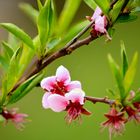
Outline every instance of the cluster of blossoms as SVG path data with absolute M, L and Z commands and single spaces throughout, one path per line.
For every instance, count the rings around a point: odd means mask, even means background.
M 102 11 L 98 6 L 95 11 L 92 16 L 93 17 L 88 16 L 86 17 L 89 21 L 93 21 L 94 23 L 92 27 L 94 29 L 91 31 L 91 35 L 96 36 L 101 34 L 105 34 L 108 40 L 111 40 L 111 38 L 108 33 L 106 28 L 107 28 L 108 23 L 107 19 L 105 15 L 102 15 Z
M 79 81 L 71 81 L 71 78 L 68 70 L 63 66 L 59 66 L 56 72 L 56 75 L 54 76 L 48 77 L 42 80 L 41 82 L 41 86 L 46 92 L 43 97 L 42 102 L 42 104 L 45 109 L 49 108 L 56 112 L 67 111 L 66 120 L 69 124 L 70 123 L 74 120 L 81 117 L 81 114 L 90 115 L 91 113 L 84 108 L 83 107 L 83 106 L 85 102 L 85 93 L 82 89 L 81 84 Z
M 121 110 L 119 108 L 119 112 L 115 106 L 111 107 L 110 111 L 108 112 L 110 113 L 105 114 L 105 116 L 108 120 L 102 123 L 103 128 L 107 127 L 109 128 L 109 132 L 110 138 L 111 140 L 111 136 L 114 134 L 115 135 L 120 135 L 124 132 L 125 128 L 125 123 L 130 122 L 128 121 L 133 121 L 137 124 L 140 123 L 140 102 L 135 102 L 130 105 L 127 105 L 122 107 Z M 134 98 L 130 98 L 132 99 L 127 101 L 130 101 Z
M 84 91 L 82 90 L 81 83 L 78 81 L 71 81 L 70 75 L 68 70 L 64 67 L 63 66 L 59 66 L 56 72 L 55 76 L 48 77 L 42 80 L 41 83 L 41 87 L 46 91 L 43 97 L 42 102 L 43 107 L 46 109 L 50 108 L 51 109 L 55 112 L 67 111 L 67 114 L 65 118 L 68 123 L 70 123 L 74 120 L 79 119 L 81 118 L 81 114 L 89 115 L 92 113 L 88 111 L 83 107 L 86 100 Z M 113 134 L 116 135 L 121 135 L 125 129 L 125 123 L 131 121 L 129 120 L 134 120 L 139 123 L 140 123 L 140 102 L 133 103 L 133 107 L 129 106 L 122 106 L 120 110 L 120 108 L 118 108 L 117 103 L 113 102 L 112 107 L 111 106 L 110 111 L 104 116 L 108 119 L 100 125 L 104 128 L 106 127 L 109 129 L 110 139 Z M 126 112 L 128 117 L 124 116 Z

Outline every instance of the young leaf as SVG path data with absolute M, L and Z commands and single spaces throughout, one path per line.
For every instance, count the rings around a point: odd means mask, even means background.
M 113 8 L 110 12 L 110 17 L 113 24 L 119 16 L 121 10 L 125 2 L 125 0 L 118 0 L 113 7 Z
M 13 51 L 9 44 L 3 41 L 2 43 L 3 47 L 4 51 L 5 49 L 4 53 L 8 55 L 9 59 L 10 58 L 12 57 L 14 52 Z
M 89 24 L 89 21 L 85 20 L 84 21 L 80 21 L 80 22 L 73 26 L 69 29 L 67 34 L 64 36 L 62 41 L 64 42 L 64 43 L 69 41 L 75 36 L 83 29 Z
M 110 1 L 108 0 L 94 0 L 96 3 L 102 10 L 105 15 L 109 15 L 108 14 L 110 7 Z
M 16 36 L 9 32 L 8 35 L 8 42 L 7 42 L 13 50 L 14 52 L 18 49 L 20 41 L 19 40 Z
M 7 60 L 5 60 L 7 59 L 2 56 L 0 56 L 0 63 L 4 71 L 7 71 L 9 65 Z
M 135 14 L 128 14 L 126 15 L 120 15 L 117 19 L 116 23 L 119 23 L 130 22 L 134 21 L 139 17 Z
M 70 0 L 66 0 L 65 3 L 64 7 L 60 15 L 59 22 L 58 20 L 58 25 L 56 29 L 57 30 L 57 34 L 60 35 L 64 33 L 67 29 L 69 26 L 71 22 L 74 17 L 75 14 L 78 9 L 81 2 L 81 0 L 74 0 L 76 1 Z
M 111 67 L 113 73 L 117 83 L 118 88 L 119 88 L 121 100 L 123 100 L 125 93 L 125 92 L 123 84 L 123 78 L 121 74 L 119 66 L 117 65 L 110 54 L 108 56 L 109 63 Z
M 61 42 L 61 38 L 53 38 L 49 41 L 48 46 L 49 50 L 53 49 Z
M 38 84 L 43 77 L 43 74 L 37 75 L 39 74 L 36 75 L 32 77 L 26 81 L 19 87 L 13 92 L 9 99 L 8 104 L 11 104 L 16 102 L 26 95 L 30 91 Z
M 43 6 L 40 0 L 37 0 L 38 9 L 41 10 Z
M 39 35 L 41 46 L 41 50 L 44 51 L 44 49 L 48 40 L 50 34 L 52 29 L 53 20 L 54 16 L 54 9 L 52 0 L 46 0 L 46 2 L 44 6 L 40 11 L 38 18 L 38 29 Z
M 15 84 L 19 79 L 19 67 L 20 69 L 19 64 L 19 60 L 21 56 L 23 48 L 21 47 L 19 48 L 18 48 L 16 52 L 15 52 L 10 61 L 10 62 L 6 76 L 7 82 L 7 92 L 11 91 L 11 90 Z
M 134 98 L 132 99 L 132 103 L 136 102 L 140 102 L 140 90 L 139 90 L 134 94 L 136 94 Z
M 27 3 L 20 3 L 19 8 L 20 6 L 20 9 L 33 21 L 36 25 L 38 14 L 39 16 L 39 12 L 29 4 Z
M 84 0 L 84 1 L 91 9 L 95 10 L 97 6 L 97 4 L 93 1 L 95 0 Z
M 34 49 L 34 46 L 32 40 L 28 34 L 27 34 L 21 29 L 15 25 L 11 23 L 0 23 L 0 26 L 4 28 L 13 34 L 22 41 L 26 44 L 29 45 L 27 46 L 31 48 Z
M 125 75 L 128 69 L 128 60 L 125 48 L 124 44 L 121 40 L 121 50 L 122 64 L 122 69 L 123 77 L 125 77 Z
M 136 52 L 130 65 L 125 75 L 123 83 L 124 83 L 125 93 L 127 94 L 130 90 L 131 86 L 133 82 L 136 71 L 137 64 L 138 58 L 138 53 Z

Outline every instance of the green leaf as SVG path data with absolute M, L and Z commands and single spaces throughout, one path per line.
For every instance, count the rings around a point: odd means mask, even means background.
M 81 21 L 72 27 L 68 30 L 67 34 L 65 34 L 62 41 L 64 42 L 64 43 L 69 41 L 81 31 L 89 24 L 89 21 L 85 20 L 83 21 Z
M 39 74 L 36 75 L 32 77 L 26 81 L 15 90 L 12 94 L 9 99 L 8 104 L 10 104 L 14 103 L 18 101 L 22 98 L 38 84 L 43 77 L 43 74 L 37 75 Z
M 96 3 L 102 10 L 105 15 L 109 15 L 108 14 L 110 7 L 110 1 L 108 0 L 94 0 Z
M 49 50 L 53 49 L 61 42 L 61 38 L 53 38 L 49 41 L 48 46 Z
M 111 10 L 109 14 L 112 22 L 113 24 L 117 19 L 118 18 L 122 8 L 125 2 L 125 0 L 118 0 L 114 5 L 112 10 Z
M 8 55 L 9 59 L 10 58 L 12 57 L 14 52 L 13 51 L 9 44 L 3 41 L 2 43 L 3 47 L 4 51 L 5 49 L 4 53 Z
M 8 37 L 8 43 L 11 47 L 13 50 L 14 51 L 15 51 L 19 48 L 19 44 L 20 42 L 18 38 L 16 36 L 9 32 Z
M 76 1 L 70 0 L 66 0 L 65 3 L 64 7 L 60 15 L 59 21 L 58 22 L 58 26 L 56 27 L 57 33 L 58 35 L 62 35 L 68 28 L 73 19 L 75 14 L 77 11 L 80 5 L 81 1 L 82 0 L 74 0 Z
M 32 40 L 28 34 L 27 34 L 21 29 L 15 25 L 11 23 L 0 23 L 0 26 L 4 28 L 13 34 L 22 41 L 26 44 L 29 45 L 27 46 L 31 48 L 34 49 L 34 46 Z
M 108 29 L 108 33 L 111 38 L 112 38 L 115 32 L 115 29 L 111 27 Z
M 134 98 L 132 99 L 132 103 L 136 102 L 140 102 L 140 90 L 139 90 L 134 94 L 136 94 Z
M 40 0 L 37 0 L 37 4 L 40 11 L 41 10 L 43 6 Z
M 130 12 L 135 13 L 139 13 L 140 11 L 140 6 L 139 6 L 135 8 Z
M 44 51 L 45 47 L 50 35 L 52 28 L 53 21 L 54 15 L 54 9 L 52 0 L 46 0 L 45 6 L 43 7 L 42 8 L 40 11 L 38 19 L 38 29 L 39 35 L 41 46 L 41 50 Z
M 121 100 L 123 100 L 125 93 L 125 92 L 123 84 L 123 78 L 121 74 L 119 66 L 117 65 L 110 54 L 108 56 L 109 63 L 111 67 L 113 73 L 117 83 L 118 88 L 119 88 Z
M 137 64 L 138 58 L 138 53 L 136 52 L 130 65 L 126 73 L 124 78 L 124 82 L 122 83 L 124 83 L 125 93 L 127 94 L 130 90 L 131 86 L 133 82 L 136 71 Z
M 35 8 L 32 8 L 34 7 L 27 3 L 20 3 L 19 8 L 20 6 L 20 8 L 32 21 L 36 24 L 39 13 Z
M 4 71 L 7 71 L 9 64 L 8 66 L 8 61 L 6 60 L 7 59 L 2 56 L 0 56 L 0 63 Z
M 7 94 L 7 79 L 4 77 L 2 80 L 2 93 L 0 97 L 0 105 L 3 105 L 4 101 L 5 102 Z
M 91 9 L 95 10 L 97 6 L 97 4 L 93 1 L 95 0 L 84 0 L 84 1 Z
M 113 90 L 111 89 L 106 89 L 106 92 L 112 95 L 113 96 L 115 96 L 115 94 Z
M 138 17 L 136 14 L 126 14 L 124 15 L 120 15 L 117 20 L 116 22 L 118 23 L 122 23 L 135 21 Z
M 123 77 L 125 77 L 125 75 L 128 69 L 128 60 L 125 48 L 124 43 L 125 42 L 121 41 L 121 50 L 122 64 L 122 69 Z
M 20 67 L 19 66 L 19 62 L 22 52 L 23 48 L 21 47 L 17 49 L 17 50 L 12 57 L 10 61 L 10 62 L 6 76 L 7 82 L 7 92 L 10 92 L 11 91 L 13 87 L 19 79 L 19 71 Z

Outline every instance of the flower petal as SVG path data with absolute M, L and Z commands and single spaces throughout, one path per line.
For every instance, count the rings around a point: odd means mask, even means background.
M 102 11 L 98 6 L 95 10 L 95 12 L 94 12 L 92 17 L 91 18 L 92 20 L 96 20 L 94 19 L 98 18 L 98 16 L 100 16 L 102 12 Z
M 76 88 L 82 89 L 80 88 L 82 88 L 81 85 L 80 81 L 74 81 L 70 82 L 66 87 L 68 92 L 69 91 L 70 91 Z
M 78 102 L 82 105 L 84 104 L 84 98 L 85 94 L 84 91 L 83 91 L 80 89 L 74 89 L 72 90 L 68 93 L 65 94 L 65 96 L 67 99 L 68 100 L 72 101 L 73 103 Z
M 70 82 L 70 76 L 69 72 L 65 67 L 61 65 L 61 66 L 58 67 L 56 72 L 56 76 L 58 81 L 61 82 L 67 83 Z
M 48 93 L 48 92 L 44 94 L 42 100 L 42 105 L 45 109 L 49 108 L 48 98 L 51 94 L 52 93 Z
M 101 33 L 105 33 L 106 32 L 105 25 L 105 21 L 104 17 L 100 16 L 99 15 L 97 19 L 96 17 L 95 24 L 95 30 L 100 32 Z
M 60 112 L 66 109 L 66 108 L 69 103 L 69 101 L 63 96 L 56 94 L 52 94 L 54 95 L 49 96 L 48 100 L 49 106 L 54 112 Z
M 53 87 L 53 86 L 56 82 L 56 77 L 55 76 L 51 76 L 51 77 L 44 78 L 41 82 L 41 87 L 46 90 L 49 91 L 54 88 Z

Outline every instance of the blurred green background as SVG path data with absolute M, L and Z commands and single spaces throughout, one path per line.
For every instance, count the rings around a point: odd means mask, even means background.
M 48 67 L 48 71 L 47 76 L 55 74 L 55 70 L 59 65 L 63 65 L 69 69 L 73 80 L 80 80 L 85 91 L 87 95 L 102 97 L 107 96 L 106 89 L 115 87 L 115 82 L 108 64 L 107 58 L 107 54 L 111 53 L 112 55 L 117 61 L 120 65 L 120 40 L 123 40 L 125 43 L 127 52 L 130 60 L 135 51 L 140 52 L 140 15 L 137 21 L 124 24 L 119 24 L 115 25 L 116 31 L 112 41 L 108 43 L 105 42 L 105 37 L 100 38 L 93 42 L 88 46 L 84 46 L 73 53 L 69 56 L 64 57 L 54 62 Z M 27 113 L 32 121 L 28 123 L 23 131 L 19 131 L 10 123 L 5 127 L 0 123 L 0 140 L 32 140 L 30 139 L 37 140 L 57 140 L 55 139 L 62 140 L 64 139 L 69 140 L 108 140 L 108 129 L 101 133 L 100 123 L 106 120 L 102 114 L 108 112 L 109 107 L 103 104 L 99 104 L 93 105 L 90 103 L 86 103 L 87 108 L 93 112 L 92 116 L 88 117 L 83 116 L 82 119 L 83 120 L 82 124 L 74 123 L 67 125 L 64 120 L 65 112 L 61 113 L 55 113 L 50 110 L 44 110 L 41 105 L 41 102 L 43 94 L 43 90 L 39 88 L 35 88 L 31 93 L 26 96 L 20 101 L 12 106 L 15 107 L 19 107 L 21 112 Z M 18 4 L 23 1 L 31 3 L 36 7 L 36 0 L 0 0 L 0 22 L 11 22 L 16 24 L 23 28 L 27 32 L 33 36 L 36 34 L 36 30 L 34 26 L 30 21 L 18 8 Z M 113 138 L 115 140 L 140 140 L 140 125 L 137 125 L 132 122 L 128 124 L 127 123 L 125 133 L 121 136 Z M 92 15 L 92 11 L 83 3 L 82 3 L 75 18 L 75 21 L 85 17 L 87 15 Z M 136 89 L 140 87 L 140 57 L 135 81 L 133 85 L 133 89 Z M 58 12 L 62 7 L 64 0 L 55 0 L 57 4 Z M 0 40 L 5 39 L 7 35 L 5 31 L 0 29 Z

